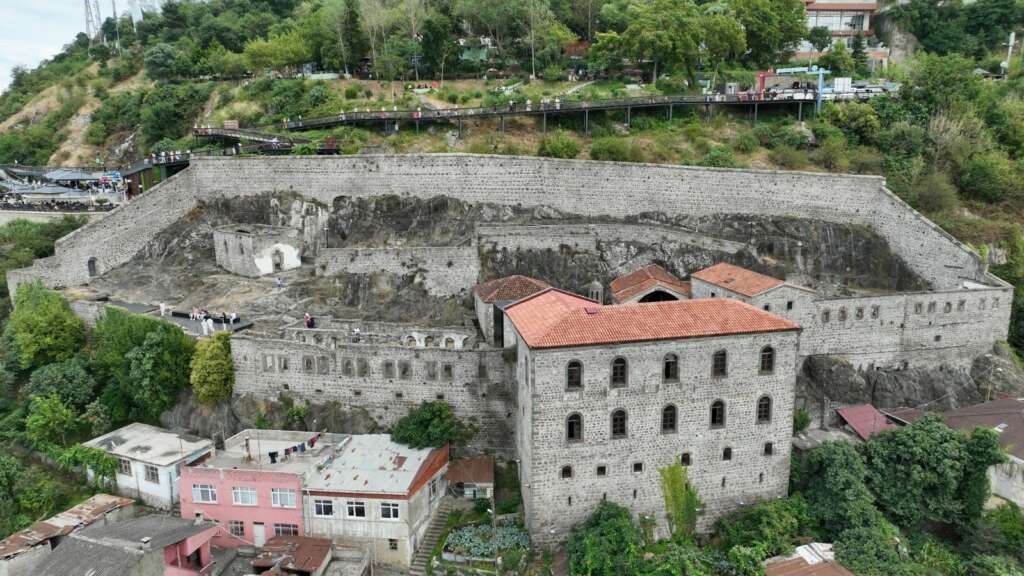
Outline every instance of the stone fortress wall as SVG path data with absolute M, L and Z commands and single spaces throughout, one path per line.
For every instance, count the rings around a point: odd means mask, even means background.
M 318 275 L 330 276 L 342 273 L 367 274 L 381 272 L 403 275 L 413 273 L 422 274 L 424 287 L 430 295 L 445 297 L 467 292 L 478 282 L 480 269 L 479 260 L 476 246 L 459 246 L 455 247 L 334 248 L 321 250 L 316 260 L 316 271 Z

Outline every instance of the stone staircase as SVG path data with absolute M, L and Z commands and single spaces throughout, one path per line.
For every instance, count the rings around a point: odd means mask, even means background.
M 436 513 L 425 534 L 423 540 L 419 542 L 419 546 L 408 573 L 412 576 L 425 576 L 431 552 L 444 530 L 451 511 L 459 507 L 459 504 L 452 495 L 443 496 Z

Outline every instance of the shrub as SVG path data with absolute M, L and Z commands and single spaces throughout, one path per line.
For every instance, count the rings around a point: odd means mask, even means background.
M 700 165 L 710 167 L 733 168 L 739 165 L 736 159 L 729 148 L 725 146 L 712 146 L 704 157 Z
M 577 140 L 566 131 L 558 130 L 543 138 L 540 143 L 538 150 L 538 155 L 544 157 L 568 159 L 577 157 L 581 149 L 581 147 Z
M 733 150 L 739 153 L 750 154 L 757 150 L 759 144 L 753 133 L 744 130 L 736 134 L 731 143 Z
M 640 532 L 633 523 L 629 510 L 617 504 L 602 501 L 587 520 L 573 529 L 566 545 L 570 574 L 587 574 L 593 576 L 619 576 L 638 573 L 640 561 L 639 551 L 642 541 Z
M 956 188 L 949 177 L 944 172 L 933 172 L 918 179 L 912 187 L 912 194 L 920 208 L 927 212 L 938 212 L 955 209 L 959 202 Z
M 1021 576 L 1024 572 L 1024 568 L 1016 561 L 1012 558 L 1004 556 L 977 556 L 968 561 L 967 567 L 969 576 Z
M 804 431 L 809 425 L 811 421 L 810 415 L 806 410 L 798 408 L 794 413 L 794 422 L 793 431 L 794 435 Z
M 449 103 L 454 104 L 458 103 L 459 99 L 458 93 L 454 92 L 450 92 L 445 95 L 445 100 Z
M 798 169 L 807 165 L 808 161 L 807 154 L 788 145 L 782 145 L 771 150 L 769 157 L 773 162 L 786 169 Z
M 901 562 L 896 546 L 897 530 L 884 520 L 875 525 L 851 529 L 841 534 L 835 544 L 836 560 L 858 574 L 864 576 L 892 576 Z
M 197 400 L 204 404 L 213 404 L 230 398 L 233 388 L 234 375 L 230 344 L 230 332 L 222 331 L 216 333 L 210 338 L 202 339 L 197 342 L 196 349 L 191 362 L 190 382 Z
M 392 432 L 392 439 L 396 442 L 408 445 L 414 448 L 440 447 L 446 444 L 464 445 L 476 434 L 476 427 L 462 421 L 454 414 L 450 405 L 442 401 L 434 401 L 423 403 L 397 422 Z
M 344 98 L 349 100 L 358 99 L 361 88 L 358 84 L 354 84 L 346 87 L 344 91 Z
M 716 533 L 722 540 L 722 545 L 727 548 L 735 546 L 749 546 L 762 548 L 767 557 L 791 554 L 798 537 L 805 535 L 810 522 L 807 504 L 799 494 L 785 499 L 765 501 L 738 510 L 718 520 L 715 529 Z
M 960 178 L 960 187 L 964 194 L 968 197 L 989 202 L 996 202 L 1007 199 L 1016 191 L 1016 173 L 1004 154 L 994 151 L 977 155 L 969 160 Z
M 843 103 L 828 103 L 823 112 L 823 116 L 826 120 L 840 129 L 853 143 L 872 143 L 876 141 L 878 135 L 881 131 L 881 122 L 875 109 L 869 103 L 853 102 L 845 102 Z
M 821 142 L 817 149 L 813 153 L 813 158 L 819 165 L 831 171 L 843 172 L 849 169 L 850 164 L 846 139 L 841 135 L 830 137 Z
M 95 393 L 95 382 L 86 370 L 80 358 L 72 358 L 65 361 L 52 363 L 41 367 L 33 372 L 25 389 L 26 395 L 44 395 L 57 394 L 65 404 L 77 409 L 82 409 L 93 400 Z
M 372 99 L 374 94 L 372 90 L 368 88 L 363 91 L 363 95 L 365 99 Z
M 543 69 L 541 74 L 542 78 L 546 81 L 553 82 L 557 81 L 563 78 L 561 67 L 555 64 L 552 64 Z
M 675 76 L 663 76 L 654 83 L 657 90 L 664 94 L 681 94 L 686 92 L 687 84 L 685 77 L 681 75 Z
M 858 146 L 849 151 L 850 170 L 855 173 L 862 174 L 873 174 L 880 175 L 886 173 L 885 167 L 886 163 L 885 157 L 875 149 L 867 146 Z
M 807 145 L 807 140 L 806 136 L 791 126 L 764 124 L 760 124 L 754 127 L 753 133 L 762 146 L 772 149 L 785 146 L 793 148 L 797 148 Z
M 590 157 L 595 160 L 613 161 L 622 162 L 640 162 L 644 161 L 643 152 L 641 148 L 633 142 L 624 140 L 618 137 L 610 136 L 597 139 L 591 144 Z

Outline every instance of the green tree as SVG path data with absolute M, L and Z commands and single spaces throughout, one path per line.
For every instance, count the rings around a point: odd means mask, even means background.
M 598 45 L 605 43 L 610 45 L 612 51 L 637 61 L 649 59 L 653 62 L 653 78 L 657 81 L 659 65 L 682 67 L 692 79 L 698 58 L 702 34 L 697 6 L 690 0 L 652 0 L 648 2 L 630 4 L 628 10 L 628 24 L 621 34 L 613 32 L 598 35 Z
M 897 550 L 897 530 L 887 521 L 883 520 L 876 525 L 853 528 L 841 533 L 835 544 L 836 560 L 859 575 L 866 576 L 891 576 L 898 573 L 901 560 Z
M 809 532 L 810 517 L 808 503 L 798 494 L 785 499 L 764 501 L 740 509 L 716 521 L 715 532 L 716 536 L 722 539 L 722 546 L 727 549 L 737 546 L 744 546 L 762 549 L 766 557 L 791 554 L 798 539 Z
M 974 428 L 966 440 L 965 451 L 966 457 L 963 462 L 963 478 L 959 487 L 957 496 L 961 504 L 958 522 L 962 533 L 969 533 L 983 515 L 985 503 L 989 500 L 991 493 L 988 471 L 992 466 L 1006 462 L 1007 457 L 999 444 L 999 434 L 993 428 Z
M 130 362 L 129 377 L 133 385 L 128 392 L 134 403 L 136 417 L 148 420 L 156 420 L 161 412 L 173 406 L 177 400 L 178 392 L 189 384 L 189 367 L 194 347 L 193 341 L 178 328 L 169 324 L 165 324 L 159 328 L 147 334 L 142 344 L 131 350 L 125 358 Z
M 213 404 L 230 398 L 233 389 L 234 375 L 230 344 L 230 332 L 216 332 L 213 337 L 200 340 L 196 345 L 195 353 L 192 358 L 190 380 L 196 399 L 200 402 L 206 404 Z
M 916 200 L 916 204 L 924 211 L 928 213 L 942 212 L 955 209 L 959 204 L 959 199 L 956 188 L 949 176 L 942 172 L 932 172 L 916 180 L 913 187 L 913 195 Z
M 629 511 L 618 504 L 602 501 L 587 520 L 573 529 L 566 545 L 566 552 L 569 563 L 569 573 L 593 576 L 620 576 L 639 573 L 640 553 L 643 544 L 640 532 L 633 523 Z
M 831 71 L 833 75 L 840 76 L 848 76 L 854 73 L 856 64 L 845 44 L 841 42 L 837 42 L 825 53 L 819 57 L 818 64 L 826 68 Z
M 147 75 L 152 79 L 158 81 L 167 81 L 178 77 L 180 73 L 179 67 L 179 61 L 182 56 L 181 52 L 171 44 L 163 43 L 159 43 L 147 49 L 144 58 L 144 63 Z
M 0 455 L 0 493 L 3 497 L 0 500 L 12 500 L 16 497 L 15 489 L 17 480 L 23 473 L 23 467 L 17 459 L 11 456 L 4 455 Z
M 393 441 L 416 448 L 434 447 L 438 448 L 448 444 L 456 446 L 466 445 L 477 432 L 475 425 L 460 420 L 454 413 L 450 405 L 442 401 L 432 401 L 423 403 L 397 422 L 391 433 Z
M 702 33 L 701 46 L 705 58 L 713 67 L 716 80 L 718 71 L 723 62 L 740 57 L 747 49 L 745 32 L 739 21 L 732 14 L 726 13 L 713 12 L 701 15 L 700 26 Z
M 900 91 L 901 98 L 920 105 L 931 115 L 938 111 L 951 108 L 954 104 L 961 103 L 969 105 L 977 98 L 981 90 L 981 80 L 973 71 L 975 66 L 972 61 L 958 54 L 943 56 L 928 54 L 919 54 L 911 66 L 909 81 Z
M 730 0 L 729 4 L 746 33 L 747 58 L 755 65 L 764 68 L 787 61 L 795 51 L 800 41 L 807 35 L 806 24 L 805 5 L 802 0 Z
M 16 488 L 17 496 L 16 500 L 19 512 L 18 524 L 24 526 L 49 517 L 58 511 L 58 504 L 62 501 L 59 486 L 51 475 L 38 468 L 29 469 L 19 477 Z
M 868 73 L 868 60 L 866 52 L 866 44 L 864 36 L 862 32 L 858 31 L 851 41 L 850 53 L 854 63 L 854 69 L 858 75 L 864 75 Z
M 805 455 L 801 460 L 794 460 L 795 471 L 793 477 L 799 483 L 796 487 L 807 501 L 810 513 L 821 535 L 828 540 L 833 540 L 848 529 L 877 526 L 884 520 L 874 505 L 874 499 L 865 482 L 867 472 L 862 457 L 853 446 L 845 442 L 825 442 Z
M 83 409 L 95 396 L 95 382 L 91 376 L 86 370 L 83 361 L 76 357 L 61 362 L 57 362 L 40 367 L 33 372 L 27 385 L 24 390 L 28 396 L 43 395 L 57 394 L 65 404 L 79 410 Z
M 30 441 L 37 446 L 43 446 L 55 444 L 63 447 L 67 442 L 68 436 L 74 432 L 77 426 L 77 416 L 73 410 L 62 402 L 59 396 L 53 394 L 48 396 L 34 396 L 31 401 L 28 415 L 25 422 L 26 432 Z
M 663 497 L 665 502 L 666 516 L 670 530 L 674 538 L 689 539 L 693 535 L 696 525 L 698 511 L 702 505 L 695 487 L 688 480 L 686 468 L 677 463 L 672 465 L 659 469 Z
M 61 294 L 47 289 L 38 281 L 19 285 L 15 295 L 15 308 L 6 326 L 4 335 L 18 361 L 19 367 L 24 370 L 31 370 L 50 363 L 67 360 L 80 351 L 85 343 L 85 327 L 81 319 L 76 316 Z
M 1005 155 L 999 151 L 990 151 L 973 156 L 967 163 L 960 177 L 960 188 L 965 197 L 990 202 L 998 202 L 1009 199 L 1015 195 L 1019 189 L 1018 180 L 1019 176 Z
M 815 49 L 819 53 L 824 52 L 827 48 L 831 46 L 833 41 L 831 32 L 826 26 L 816 26 L 809 29 L 807 37 L 808 41 Z
M 557 130 L 544 137 L 541 141 L 538 148 L 538 156 L 547 157 L 568 159 L 575 158 L 581 150 L 581 146 L 577 140 L 567 132 L 562 130 Z

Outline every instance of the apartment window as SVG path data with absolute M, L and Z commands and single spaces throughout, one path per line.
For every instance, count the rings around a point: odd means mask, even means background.
M 397 551 L 398 549 L 398 540 L 396 539 L 388 539 L 388 542 L 389 550 L 393 551 Z
M 236 486 L 232 488 L 232 500 L 234 505 L 251 506 L 255 506 L 257 503 L 257 496 L 255 487 Z
M 294 508 L 296 507 L 296 493 L 294 489 L 273 488 L 271 491 L 273 507 Z
M 244 522 L 236 520 L 228 520 L 228 532 L 233 536 L 241 538 L 244 538 L 245 536 Z
M 855 310 L 855 319 L 858 320 L 863 320 L 864 318 L 864 308 L 862 307 L 857 307 Z
M 607 474 L 607 466 L 605 465 L 600 465 L 596 467 L 596 475 L 600 477 L 606 476 Z
M 144 465 L 144 476 L 146 481 L 151 483 L 160 484 L 159 472 L 158 467 L 150 465 Z
M 771 416 L 772 403 L 771 398 L 767 396 L 763 396 L 758 400 L 756 410 L 756 420 L 758 424 L 762 424 L 770 422 Z
M 667 382 L 676 382 L 679 378 L 679 364 L 677 355 L 673 354 L 667 354 L 664 359 L 663 364 L 663 379 Z
M 199 484 L 194 484 L 192 488 L 193 500 L 196 503 L 216 503 L 217 501 L 216 489 L 213 485 Z
M 773 455 L 774 450 L 773 449 L 773 443 L 769 442 L 768 442 L 764 444 L 763 451 L 764 456 L 769 456 Z
M 691 454 L 687 452 L 684 452 L 681 456 L 680 462 L 682 466 L 690 466 L 691 464 Z
M 663 433 L 675 433 L 677 430 L 677 410 L 676 406 L 671 404 L 664 407 L 662 413 L 661 428 Z
M 566 465 L 561 468 L 560 475 L 561 479 L 571 479 L 573 475 L 573 471 L 571 466 Z
M 386 519 L 395 520 L 399 519 L 399 503 L 391 503 L 385 502 L 380 504 L 381 518 Z
M 274 532 L 275 536 L 298 536 L 298 525 L 292 524 L 282 523 L 284 524 L 273 524 Z
M 774 366 L 775 354 L 774 349 L 770 346 L 766 346 L 761 350 L 760 357 L 760 374 L 771 374 L 774 370 Z
M 723 401 L 717 400 L 711 405 L 710 414 L 710 422 L 712 428 L 721 428 L 725 426 L 725 405 Z
M 620 357 L 613 360 L 611 368 L 611 374 L 610 383 L 611 387 L 623 387 L 627 385 L 628 375 L 628 365 L 626 360 Z
M 314 499 L 314 516 L 318 517 L 327 518 L 334 516 L 333 500 L 327 499 Z
M 727 375 L 727 353 L 723 350 L 713 353 L 712 377 L 723 377 Z
M 611 436 L 613 439 L 620 438 L 625 438 L 627 434 L 627 416 L 624 410 L 619 409 L 614 411 L 611 416 Z
M 364 501 L 346 501 L 346 513 L 349 518 L 366 518 L 366 509 Z
M 723 449 L 722 458 L 723 461 L 730 461 L 732 458 L 732 451 L 731 447 L 727 447 Z
M 635 473 L 639 473 L 643 472 L 643 463 L 641 462 L 634 462 L 633 465 L 633 472 Z
M 129 476 L 133 476 L 132 470 L 131 461 L 123 458 L 118 458 L 118 474 Z
M 575 390 L 582 389 L 582 370 L 583 372 L 582 362 L 573 360 L 568 363 L 566 371 L 566 388 L 570 390 Z
M 572 414 L 567 418 L 566 425 L 566 439 L 570 442 L 579 442 L 583 439 L 582 416 L 579 414 Z
M 824 323 L 829 323 L 830 319 L 830 310 L 826 309 L 821 312 L 821 322 Z

